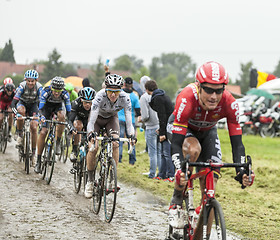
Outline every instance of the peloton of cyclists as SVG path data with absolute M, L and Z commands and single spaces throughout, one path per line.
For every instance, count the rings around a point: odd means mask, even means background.
M 104 83 L 105 89 L 100 90 L 96 95 L 93 101 L 87 128 L 89 145 L 89 150 L 94 143 L 94 152 L 89 151 L 87 155 L 88 181 L 84 193 L 86 198 L 91 198 L 93 193 L 93 173 L 94 167 L 96 163 L 96 156 L 98 149 L 98 140 L 95 141 L 95 136 L 99 135 L 100 129 L 105 128 L 108 135 L 112 135 L 114 137 L 119 137 L 119 128 L 118 111 L 124 109 L 125 113 L 128 136 L 131 140 L 133 145 L 136 141 L 134 129 L 132 122 L 131 111 L 131 103 L 130 98 L 128 94 L 121 90 L 124 81 L 122 77 L 116 74 L 110 74 L 106 76 Z M 119 158 L 119 145 L 117 142 L 113 142 L 113 157 L 117 165 Z
M 71 107 L 71 111 L 69 115 L 70 133 L 73 132 L 80 131 L 84 130 L 85 132 L 87 129 L 88 119 L 90 112 L 92 104 L 92 102 L 94 98 L 96 93 L 94 89 L 90 87 L 86 87 L 82 89 L 81 89 L 79 93 L 80 96 L 75 100 L 72 102 Z M 70 155 L 70 158 L 71 162 L 75 162 L 78 154 L 78 149 L 80 141 L 80 135 L 75 135 L 74 137 L 74 141 L 72 147 L 72 151 Z
M 182 162 L 188 154 L 191 162 L 200 161 L 205 161 L 209 159 L 215 162 L 220 162 L 222 158 L 220 143 L 217 132 L 216 124 L 219 119 L 226 117 L 227 120 L 233 155 L 233 162 L 238 163 L 245 162 L 245 148 L 242 142 L 242 133 L 241 128 L 238 122 L 239 114 L 239 110 L 238 105 L 233 96 L 225 89 L 225 85 L 228 83 L 229 79 L 228 73 L 221 64 L 212 61 L 204 64 L 197 70 L 195 83 L 190 84 L 184 88 L 177 98 L 173 114 L 169 119 L 171 123 L 174 119 L 172 134 L 172 142 L 171 149 L 172 159 L 177 170 L 175 174 L 175 183 L 173 196 L 170 203 L 169 214 L 170 220 L 175 220 L 169 224 L 176 226 L 176 218 L 179 222 L 179 213 L 182 203 L 183 197 L 182 192 L 186 184 L 185 174 L 182 170 Z M 253 182 L 249 182 L 249 178 L 246 174 L 243 168 L 237 168 L 235 179 L 245 186 L 250 186 Z M 200 179 L 200 183 L 201 193 L 205 188 L 204 183 L 204 179 Z M 218 179 L 219 174 L 215 174 L 215 187 Z M 252 181 L 254 178 L 254 174 L 252 174 Z
M 64 88 L 65 84 L 63 78 L 56 76 L 51 80 L 51 84 L 43 89 L 40 97 L 39 108 L 40 121 L 42 122 L 40 134 L 38 138 L 37 157 L 37 162 L 34 171 L 39 174 L 41 170 L 41 157 L 45 144 L 45 138 L 47 134 L 48 130 L 48 126 L 49 124 L 45 121 L 46 119 L 51 120 L 54 112 L 57 116 L 58 121 L 65 122 L 65 113 L 63 104 L 64 102 L 68 118 L 71 110 L 71 106 L 69 94 Z M 55 151 L 57 156 L 61 154 L 60 141 L 65 125 L 58 125 L 57 128 L 56 147 Z
M 24 81 L 20 83 L 16 91 L 16 93 L 12 102 L 11 107 L 17 118 L 17 135 L 18 133 L 17 142 L 17 148 L 23 144 L 23 133 L 22 131 L 24 122 L 23 121 L 22 116 L 33 116 L 38 117 L 38 103 L 42 88 L 42 85 L 38 81 L 39 75 L 36 70 L 27 70 L 24 75 Z M 37 138 L 37 134 L 38 120 L 32 120 L 30 125 L 32 146 L 32 162 L 34 165 L 34 159 L 36 150 Z
M 0 129 L 2 126 L 4 116 L 3 111 L 7 111 L 11 112 L 12 111 L 10 106 L 12 102 L 13 98 L 15 94 L 15 87 L 11 78 L 5 78 L 3 82 L 3 86 L 0 87 Z M 8 116 L 9 130 L 8 141 L 11 142 L 11 133 L 10 133 L 13 122 L 13 114 L 11 113 L 10 112 Z

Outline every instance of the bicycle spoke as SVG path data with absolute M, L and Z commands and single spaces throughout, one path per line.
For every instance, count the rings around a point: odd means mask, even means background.
M 114 160 L 115 159 L 109 159 L 108 162 L 108 168 L 106 169 L 106 173 L 104 187 L 104 204 L 105 220 L 106 222 L 110 222 L 112 220 L 114 213 L 116 202 L 118 188 L 117 190 L 117 175 L 116 164 Z
M 97 161 L 97 163 L 94 172 L 94 179 L 93 196 L 93 209 L 94 213 L 98 214 L 100 210 L 101 205 L 101 201 L 103 193 L 104 182 L 104 178 L 100 177 L 104 174 L 102 174 L 101 162 L 99 158 Z

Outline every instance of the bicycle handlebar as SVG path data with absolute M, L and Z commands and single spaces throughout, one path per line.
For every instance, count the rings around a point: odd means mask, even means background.
M 64 125 L 68 125 L 68 123 L 67 122 L 63 122 L 55 120 L 50 120 L 46 119 L 45 122 L 47 122 L 57 124 Z
M 39 117 L 36 117 L 24 116 L 19 117 L 24 120 L 26 119 L 33 120 L 39 120 Z M 15 118 L 18 119 L 18 117 Z
M 129 138 L 113 138 L 112 136 L 110 137 L 101 137 L 97 136 L 96 139 L 100 141 L 104 140 L 107 141 L 105 140 L 110 141 L 117 141 L 128 142 L 130 145 L 130 149 L 129 147 L 128 153 L 129 155 L 132 154 L 134 146 L 131 143 Z

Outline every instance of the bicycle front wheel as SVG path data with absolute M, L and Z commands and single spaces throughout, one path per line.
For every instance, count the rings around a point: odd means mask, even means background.
M 61 150 L 63 157 L 62 156 L 63 163 L 66 163 L 68 157 L 70 144 L 70 140 L 68 136 L 67 132 L 66 130 L 64 134 L 63 143 L 60 145 L 64 147 Z
M 94 171 L 93 197 L 92 196 L 93 202 L 93 212 L 96 214 L 98 214 L 100 210 L 102 197 L 103 196 L 104 180 L 104 173 L 101 171 L 103 170 L 100 159 L 98 157 L 97 162 Z
M 8 123 L 7 121 L 3 123 L 5 124 L 4 126 L 3 137 L 2 142 L 3 140 L 2 144 L 3 142 L 2 151 L 4 155 L 7 145 L 9 130 Z
M 49 184 L 50 184 L 53 173 L 55 161 L 55 152 L 53 150 L 53 146 L 49 146 L 46 144 L 45 148 L 45 152 L 44 156 L 42 169 L 43 173 L 43 179 L 45 179 L 48 185 Z
M 25 143 L 23 144 L 25 144 L 24 148 L 25 147 L 24 151 L 25 153 L 24 152 L 25 160 L 24 158 L 25 166 L 25 170 L 27 174 L 29 174 L 30 160 L 30 134 L 31 133 L 27 132 L 24 139 L 25 139 Z
M 81 186 L 82 179 L 82 175 L 83 159 L 80 158 L 80 154 L 77 158 L 76 164 L 75 162 L 73 165 L 74 171 L 75 169 L 73 176 L 74 174 L 74 184 L 75 192 L 78 193 L 79 193 Z
M 207 239 L 212 239 L 225 240 L 226 238 L 226 228 L 224 216 L 220 203 L 215 199 L 211 199 L 208 206 L 207 205 L 203 211 L 203 229 L 207 228 L 206 234 L 211 237 L 209 238 Z
M 117 185 L 117 173 L 116 164 L 113 158 L 109 158 L 111 159 L 108 159 L 108 165 L 105 173 L 104 192 L 104 205 L 105 221 L 109 223 L 112 219 L 114 214 L 117 196 L 117 190 L 118 192 Z

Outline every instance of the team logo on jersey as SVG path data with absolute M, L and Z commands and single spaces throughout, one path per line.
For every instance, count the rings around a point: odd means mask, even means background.
M 216 119 L 220 117 L 220 115 L 216 113 L 217 114 L 212 115 L 212 118 Z
M 186 98 L 182 98 L 181 103 L 178 110 L 177 115 L 177 121 L 180 122 L 181 115 L 183 111 L 186 106 L 187 101 Z
M 183 130 L 183 128 L 178 126 L 173 126 L 172 128 L 172 132 L 173 131 L 179 132 Z
M 190 86 L 192 89 L 195 99 L 198 100 L 197 89 L 196 85 L 195 84 L 191 84 Z

